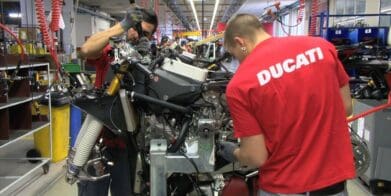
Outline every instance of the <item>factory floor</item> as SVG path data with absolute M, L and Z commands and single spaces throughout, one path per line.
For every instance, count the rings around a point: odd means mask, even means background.
M 34 183 L 27 187 L 21 192 L 16 195 L 31 195 L 54 196 L 64 195 L 71 196 L 77 196 L 77 184 L 70 185 L 65 182 L 64 175 L 65 171 L 63 162 L 61 162 L 52 166 L 51 170 L 57 170 L 55 171 L 58 175 L 53 182 L 48 184 L 51 180 L 46 180 L 52 178 L 48 176 L 43 176 L 38 180 Z M 350 196 L 367 196 L 371 195 L 365 187 L 357 180 L 352 180 L 348 182 L 348 191 Z
M 15 195 L 21 195 L 25 196 L 29 195 L 33 196 L 37 195 L 41 196 L 61 196 L 59 195 L 76 196 L 77 194 L 77 184 L 71 185 L 65 182 L 65 176 L 64 178 L 65 172 L 65 161 L 54 164 L 51 164 L 50 172 L 48 174 L 40 176 L 36 181 L 25 188 L 20 192 Z M 359 180 L 352 180 L 348 182 L 348 191 L 350 196 L 367 196 L 372 195 L 368 191 L 366 187 L 363 186 Z
M 56 163 L 50 163 L 49 172 L 46 174 L 43 173 L 43 170 L 39 169 L 35 172 L 31 174 L 32 178 L 14 191 L 6 195 L 39 196 L 77 196 L 77 184 L 71 185 L 65 182 L 65 166 L 66 162 L 64 160 Z M 348 182 L 348 189 L 349 195 L 354 196 L 366 196 L 371 195 L 368 191 L 366 187 L 358 180 L 352 180 Z M 32 141 L 27 139 L 28 140 L 24 140 L 22 145 L 15 145 L 11 150 L 14 152 L 18 151 L 25 153 L 29 149 L 33 148 L 34 146 Z M 26 163 L 20 164 L 23 162 L 18 162 L 12 165 L 22 164 L 16 170 L 25 170 L 24 166 Z M 2 168 L 7 167 L 5 164 Z M 0 153 L 0 155 L 4 155 L 4 153 Z

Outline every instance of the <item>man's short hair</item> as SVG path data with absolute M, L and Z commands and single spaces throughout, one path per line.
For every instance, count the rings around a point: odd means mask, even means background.
M 152 34 L 155 32 L 158 26 L 158 19 L 156 14 L 152 9 L 148 9 L 145 8 L 141 9 L 142 17 L 143 17 L 143 21 L 154 25 L 154 28 Z
M 245 37 L 251 40 L 254 40 L 256 34 L 259 30 L 263 30 L 263 27 L 261 23 L 258 18 L 254 15 L 248 14 L 237 14 L 232 17 L 228 22 L 227 27 L 224 34 L 224 46 L 225 48 L 229 48 L 233 47 L 235 43 L 234 38 L 238 36 L 243 37 Z

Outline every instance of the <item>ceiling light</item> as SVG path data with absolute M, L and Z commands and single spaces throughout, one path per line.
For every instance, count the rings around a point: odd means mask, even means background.
M 190 0 L 190 4 L 193 12 L 193 14 L 195 18 L 198 29 L 199 30 L 201 30 L 200 25 L 198 19 L 197 13 L 195 8 L 194 1 L 192 0 Z
M 22 16 L 22 14 L 20 13 L 10 13 L 7 15 L 11 18 L 21 18 Z
M 209 35 L 211 31 L 214 23 L 215 18 L 217 11 L 217 10 L 219 3 L 220 0 L 216 0 L 215 4 L 212 18 L 210 26 L 209 33 Z

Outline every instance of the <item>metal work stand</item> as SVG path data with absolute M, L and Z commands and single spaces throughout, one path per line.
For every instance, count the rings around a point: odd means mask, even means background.
M 151 160 L 151 165 L 150 169 L 151 175 L 151 196 L 165 196 L 167 193 L 167 175 L 171 173 L 186 173 L 188 174 L 201 172 L 199 173 L 214 172 L 215 155 L 215 151 L 214 146 L 215 146 L 213 133 L 208 133 L 206 134 L 201 134 L 193 144 L 195 149 L 198 149 L 194 152 L 187 152 L 186 154 L 174 153 L 167 153 L 167 144 L 166 140 L 162 139 L 155 139 L 151 140 L 150 154 Z

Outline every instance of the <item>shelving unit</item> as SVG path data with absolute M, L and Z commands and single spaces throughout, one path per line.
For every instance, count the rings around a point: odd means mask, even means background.
M 327 37 L 327 30 L 330 29 L 338 29 L 336 30 L 344 29 L 351 30 L 359 28 L 361 27 L 336 27 L 330 26 L 330 19 L 333 18 L 355 17 L 363 17 L 361 18 L 368 17 L 374 17 L 391 16 L 391 14 L 359 14 L 335 15 L 331 15 L 323 13 L 322 13 L 319 15 L 315 16 L 315 18 L 311 18 L 310 16 L 310 20 L 315 20 L 319 19 L 319 22 L 317 28 L 317 36 L 323 37 Z M 381 27 L 378 25 L 374 26 L 370 26 L 362 27 L 360 28 L 366 29 L 373 28 L 377 28 Z
M 48 98 L 48 114 L 43 118 L 34 119 L 32 112 L 32 102 L 38 100 L 45 95 L 45 91 L 49 86 L 49 84 L 44 88 L 37 89 L 33 87 L 32 73 L 46 71 L 48 81 L 50 77 L 49 63 L 37 63 L 33 64 L 22 65 L 18 68 L 14 65 L 5 66 L 0 64 L 0 72 L 5 72 L 9 75 L 17 69 L 19 69 L 17 74 L 23 78 L 14 82 L 13 85 L 9 88 L 8 97 L 4 103 L 4 96 L 0 105 L 0 191 L 0 195 L 9 195 L 33 178 L 36 173 L 42 168 L 44 173 L 47 172 L 49 162 L 52 158 L 52 147 L 51 108 L 51 98 L 49 93 Z M 27 151 L 34 148 L 33 134 L 44 128 L 49 128 L 49 139 L 50 156 L 44 157 L 38 157 L 32 158 L 26 156 Z M 32 163 L 34 161 L 37 163 Z

